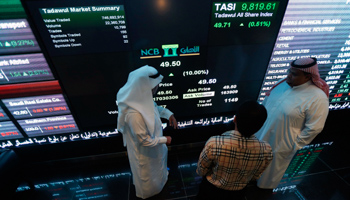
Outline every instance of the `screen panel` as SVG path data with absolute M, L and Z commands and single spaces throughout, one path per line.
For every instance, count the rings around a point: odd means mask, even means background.
M 231 2 L 217 1 L 154 1 L 97 1 L 91 0 L 82 2 L 70 1 L 35 1 L 27 0 L 23 2 L 30 15 L 34 26 L 37 30 L 69 101 L 72 106 L 72 111 L 81 130 L 86 131 L 97 129 L 101 127 L 116 127 L 117 109 L 115 103 L 116 93 L 125 83 L 129 72 L 144 65 L 154 66 L 164 77 L 157 95 L 153 98 L 157 103 L 176 112 L 180 127 L 199 126 L 226 122 L 232 120 L 232 113 L 228 114 L 236 109 L 239 104 L 247 99 L 256 99 L 268 59 L 283 16 L 286 3 L 278 1 Z M 230 23 L 225 27 L 217 24 Z M 259 61 L 250 58 L 253 57 L 259 57 Z
M 0 108 L 0 121 L 5 121 L 9 120 L 8 116 L 7 115 L 1 107 Z
M 339 48 L 343 51 L 341 63 L 329 65 L 326 50 L 330 44 L 330 39 L 346 36 L 344 24 L 347 22 L 346 3 L 338 1 L 331 3 L 320 0 L 305 2 L 296 0 L 284 1 L 275 1 L 259 0 L 254 1 L 172 0 L 168 1 L 148 0 L 144 1 L 104 0 L 69 1 L 37 0 L 21 0 L 28 15 L 28 19 L 33 30 L 41 48 L 28 51 L 3 52 L 0 58 L 0 69 L 5 69 L 5 60 L 16 59 L 25 60 L 35 56 L 40 57 L 40 62 L 33 64 L 30 68 L 43 67 L 37 70 L 38 79 L 31 79 L 36 76 L 24 77 L 24 73 L 29 74 L 28 70 L 19 69 L 22 80 L 4 82 L 0 87 L 6 93 L 0 95 L 5 121 L 12 121 L 24 137 L 20 144 L 46 144 L 119 135 L 116 130 L 117 106 L 115 101 L 118 90 L 125 84 L 128 74 L 133 70 L 144 65 L 154 66 L 165 77 L 154 99 L 158 105 L 168 108 L 174 112 L 181 128 L 191 128 L 228 123 L 232 121 L 234 112 L 242 102 L 249 99 L 261 101 L 266 90 L 279 79 L 284 77 L 286 68 L 292 57 L 317 55 L 319 58 L 322 76 L 330 84 L 333 94 L 339 96 L 342 88 L 345 97 L 347 80 L 344 73 L 341 78 L 343 84 L 332 82 L 331 78 L 342 70 L 346 73 L 347 40 L 334 40 L 345 45 L 331 48 Z M 25 107 L 10 108 L 9 102 L 32 101 L 38 98 L 52 99 L 54 95 L 59 95 L 60 105 L 53 103 L 28 106 L 29 111 L 42 111 L 31 117 L 24 115 Z M 51 132 L 36 132 L 40 124 L 29 126 L 25 121 L 38 119 L 42 121 L 52 117 L 60 118 L 70 116 L 58 124 L 43 124 L 47 129 L 56 130 Z M 313 32 L 293 32 L 308 27 L 312 27 Z M 31 89 L 15 93 L 10 92 L 23 87 Z M 323 38 L 329 38 L 327 46 L 317 45 L 323 42 Z M 66 129 L 50 129 L 61 125 L 66 125 Z M 48 115 L 50 109 L 60 109 Z M 331 11 L 326 11 L 328 6 L 336 8 Z M 45 83 L 52 88 L 45 90 Z M 302 8 L 311 11 L 303 13 Z M 322 20 L 315 19 L 322 14 Z M 21 118 L 13 113 L 23 114 Z M 292 24 L 301 20 L 301 24 Z M 333 34 L 338 29 L 343 31 Z M 23 19 L 15 22 L 20 24 Z M 10 76 L 10 72 L 3 72 Z M 67 125 L 72 125 L 70 130 Z M 34 87 L 29 86 L 35 83 Z
M 9 121 L 2 121 L 4 122 L 0 122 L 0 140 L 8 140 L 12 139 L 23 138 L 23 136 L 19 130 L 16 127 L 13 122 Z M 2 145 L 3 146 L 7 147 L 9 145 L 5 142 L 3 142 Z
M 41 81 L 52 80 L 54 79 L 53 75 L 42 53 L 36 54 L 26 54 L 16 55 L 4 56 L 0 56 L 0 85 L 11 84 L 15 83 L 32 82 Z
M 349 1 L 330 1 L 316 0 L 310 1 L 290 0 L 273 50 L 258 101 L 262 102 L 268 90 L 279 80 L 287 76 L 287 71 L 291 62 L 296 59 L 306 57 L 313 57 L 317 58 L 321 78 L 326 81 L 330 88 L 330 92 L 329 99 L 330 103 L 329 110 L 350 109 L 349 89 L 350 77 L 350 71 L 348 66 L 350 61 L 350 35 L 348 30 L 350 29 Z
M 8 20 L 0 20 L 0 54 L 22 53 L 27 52 L 40 51 L 40 48 L 34 36 L 26 19 L 10 19 Z
M 70 114 L 69 108 L 62 94 L 58 94 L 54 95 L 38 96 L 31 97 L 27 97 L 11 99 L 6 99 L 2 100 L 2 101 L 15 119 L 38 118 L 36 117 L 52 116 L 66 114 Z

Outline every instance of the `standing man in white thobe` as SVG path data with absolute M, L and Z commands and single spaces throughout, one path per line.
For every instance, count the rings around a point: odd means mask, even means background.
M 168 150 L 166 145 L 171 143 L 171 136 L 163 136 L 161 117 L 169 120 L 169 125 L 178 128 L 176 120 L 172 112 L 165 108 L 156 105 L 153 100 L 153 96 L 156 92 L 159 84 L 162 80 L 163 76 L 159 74 L 157 70 L 150 66 L 146 65 L 133 71 L 129 74 L 127 82 L 117 93 L 118 113 L 118 130 L 122 133 L 124 144 L 127 148 L 127 151 L 137 197 L 144 199 L 160 193 L 168 179 L 167 160 L 167 154 Z
M 268 113 L 268 117 L 264 125 L 256 135 L 259 140 L 267 141 L 272 147 L 274 157 L 272 162 L 259 179 L 257 183 L 258 187 L 264 189 L 273 189 L 277 187 L 296 151 L 307 145 L 322 131 L 328 114 L 329 100 L 329 87 L 320 77 L 316 58 L 302 58 L 292 62 L 288 74 L 287 78 L 280 81 L 269 91 L 262 104 L 266 107 Z

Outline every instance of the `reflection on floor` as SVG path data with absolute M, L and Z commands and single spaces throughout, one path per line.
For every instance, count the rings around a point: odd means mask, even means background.
M 46 200 L 50 199 L 54 200 L 73 199 L 104 199 L 133 200 L 138 199 L 135 195 L 135 189 L 132 183 L 130 170 L 127 157 L 119 155 L 105 155 L 100 158 L 88 158 L 65 161 L 42 163 L 29 167 L 25 176 L 13 199 L 18 200 Z M 245 196 L 247 200 L 254 200 L 258 199 L 267 200 L 341 200 L 350 199 L 350 161 L 348 157 L 344 158 L 344 152 L 349 152 L 350 146 L 343 144 L 336 145 L 334 141 L 326 143 L 314 144 L 305 149 L 299 151 L 293 160 L 278 188 L 271 191 L 260 190 L 256 186 L 252 184 L 247 187 Z M 196 174 L 197 160 L 204 143 L 190 150 L 173 152 L 173 149 L 169 153 L 168 163 L 169 173 L 169 179 L 163 191 L 157 196 L 150 198 L 151 200 L 178 199 L 176 200 L 194 199 L 198 190 L 198 186 L 202 178 Z

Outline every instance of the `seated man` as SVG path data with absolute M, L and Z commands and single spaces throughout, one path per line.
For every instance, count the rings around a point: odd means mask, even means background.
M 201 153 L 198 163 L 197 172 L 203 179 L 198 191 L 197 199 L 233 199 L 241 199 L 244 197 L 243 190 L 250 181 L 258 179 L 262 173 L 272 160 L 272 150 L 268 143 L 258 140 L 254 135 L 263 125 L 267 117 L 267 112 L 265 107 L 254 101 L 247 101 L 240 106 L 233 121 L 235 124 L 235 130 L 228 131 L 218 136 L 214 136 L 209 139 Z

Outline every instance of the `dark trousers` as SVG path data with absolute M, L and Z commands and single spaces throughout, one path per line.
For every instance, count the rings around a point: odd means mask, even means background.
M 206 177 L 203 177 L 202 181 L 199 186 L 199 190 L 197 195 L 196 200 L 224 200 L 228 199 L 233 200 L 244 200 L 244 194 L 243 190 L 231 191 L 218 188 L 209 182 L 207 181 Z

